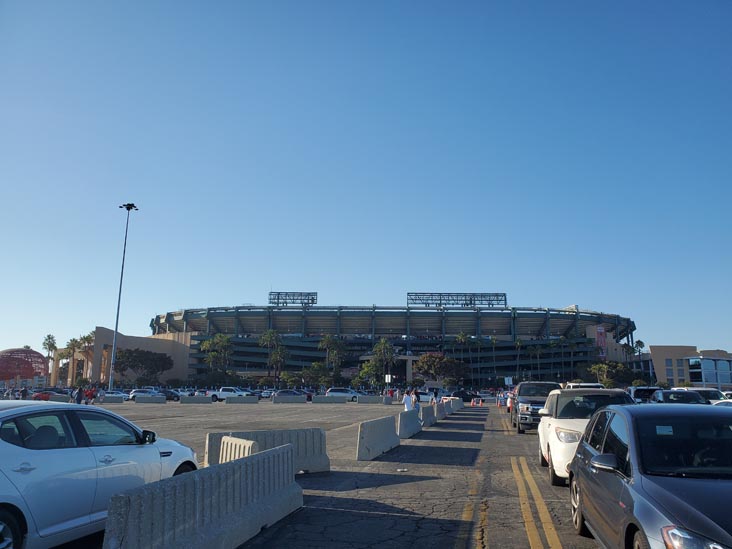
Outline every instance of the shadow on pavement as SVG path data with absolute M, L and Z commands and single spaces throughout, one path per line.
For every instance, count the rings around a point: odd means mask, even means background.
M 305 506 L 300 510 L 265 530 L 241 547 L 252 547 L 323 548 L 362 548 L 372 547 L 401 549 L 414 546 L 415 539 L 419 540 L 419 547 L 439 548 L 452 547 L 464 521 L 425 517 L 398 507 L 373 500 L 318 496 L 306 496 L 304 500 Z
M 404 484 L 427 480 L 437 480 L 435 476 L 373 473 L 361 473 L 342 471 L 332 471 L 328 473 L 321 473 L 305 475 L 299 475 L 296 479 L 297 483 L 305 490 L 319 491 L 342 492 L 360 489 L 376 488 L 386 486 Z
M 485 429 L 482 423 L 478 424 L 477 423 L 459 422 L 454 421 L 448 422 L 442 420 L 437 423 L 429 428 L 431 430 L 438 430 L 442 429 L 447 430 L 456 430 L 477 431 L 481 432 L 485 430 Z
M 443 441 L 464 442 L 478 443 L 482 440 L 483 430 L 479 432 L 454 431 L 444 430 L 429 430 L 427 431 L 423 431 L 412 437 L 412 440 L 422 440 Z
M 382 455 L 372 461 L 411 464 L 441 465 L 470 466 L 474 465 L 479 454 L 479 449 L 441 446 L 407 445 L 400 445 L 400 446 Z

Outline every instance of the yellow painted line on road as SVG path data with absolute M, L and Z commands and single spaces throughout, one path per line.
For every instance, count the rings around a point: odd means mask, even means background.
M 528 538 L 529 544 L 531 549 L 543 549 L 543 544 L 540 535 L 533 517 L 527 491 L 519 469 L 516 457 L 510 457 L 511 465 L 518 490 L 519 496 L 519 502 L 522 515 L 524 520 L 525 528 Z
M 470 489 L 468 493 L 469 500 L 464 507 L 461 516 L 461 523 L 454 548 L 457 549 L 466 549 L 469 545 L 470 537 L 470 533 L 475 513 L 475 505 L 474 498 L 479 495 L 483 482 L 483 476 L 480 470 L 485 461 L 485 455 L 479 455 L 474 465 L 474 473 Z
M 550 549 L 561 549 L 562 546 L 545 502 L 530 471 L 525 457 L 521 456 L 519 459 L 523 473 L 533 497 L 536 505 L 541 523 Z
M 488 549 L 488 527 L 487 522 L 488 504 L 485 498 L 480 505 L 478 526 L 475 533 L 474 540 L 474 546 L 484 549 Z

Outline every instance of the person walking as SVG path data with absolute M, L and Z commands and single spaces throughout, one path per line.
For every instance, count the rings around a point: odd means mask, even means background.
M 76 390 L 74 397 L 76 404 L 81 404 L 84 398 L 84 392 L 82 387 L 78 387 Z
M 402 400 L 402 404 L 404 404 L 405 410 L 406 411 L 410 411 L 415 408 L 414 407 L 413 402 L 413 398 L 409 391 L 407 390 L 404 394 Z
M 21 390 L 20 395 L 21 393 L 21 399 L 23 400 L 27 400 L 28 395 L 28 391 L 27 387 L 24 386 Z

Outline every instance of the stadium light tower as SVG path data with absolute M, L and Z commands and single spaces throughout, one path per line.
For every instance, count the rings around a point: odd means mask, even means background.
M 113 390 L 113 383 L 114 369 L 116 361 L 116 352 L 118 329 L 118 325 L 120 309 L 122 285 L 124 269 L 125 256 L 130 213 L 131 210 L 138 210 L 134 203 L 127 203 L 119 206 L 119 208 L 125 208 L 127 212 L 122 261 L 119 286 L 115 325 L 113 337 L 112 350 L 109 379 L 109 390 Z

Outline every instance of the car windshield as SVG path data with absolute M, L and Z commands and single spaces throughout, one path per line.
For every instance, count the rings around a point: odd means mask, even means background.
M 653 475 L 704 478 L 732 478 L 732 419 L 722 418 L 707 418 L 706 417 L 676 417 L 638 418 L 637 423 L 641 465 L 646 474 Z
M 558 419 L 587 419 L 599 408 L 613 404 L 628 404 L 632 403 L 630 397 L 624 394 L 586 394 L 582 395 L 559 395 L 557 403 Z
M 701 397 L 700 394 L 694 391 L 670 391 L 666 396 L 665 400 L 672 403 L 704 403 L 707 401 Z
M 557 384 L 548 384 L 544 385 L 528 385 L 521 388 L 519 396 L 536 397 L 544 397 L 548 396 L 551 391 L 561 387 Z
M 634 394 L 634 398 L 642 400 L 648 400 L 657 389 L 658 388 L 636 388 Z
M 722 400 L 727 399 L 722 392 L 716 389 L 696 388 L 695 387 L 694 392 L 696 392 L 706 399 L 713 400 Z

